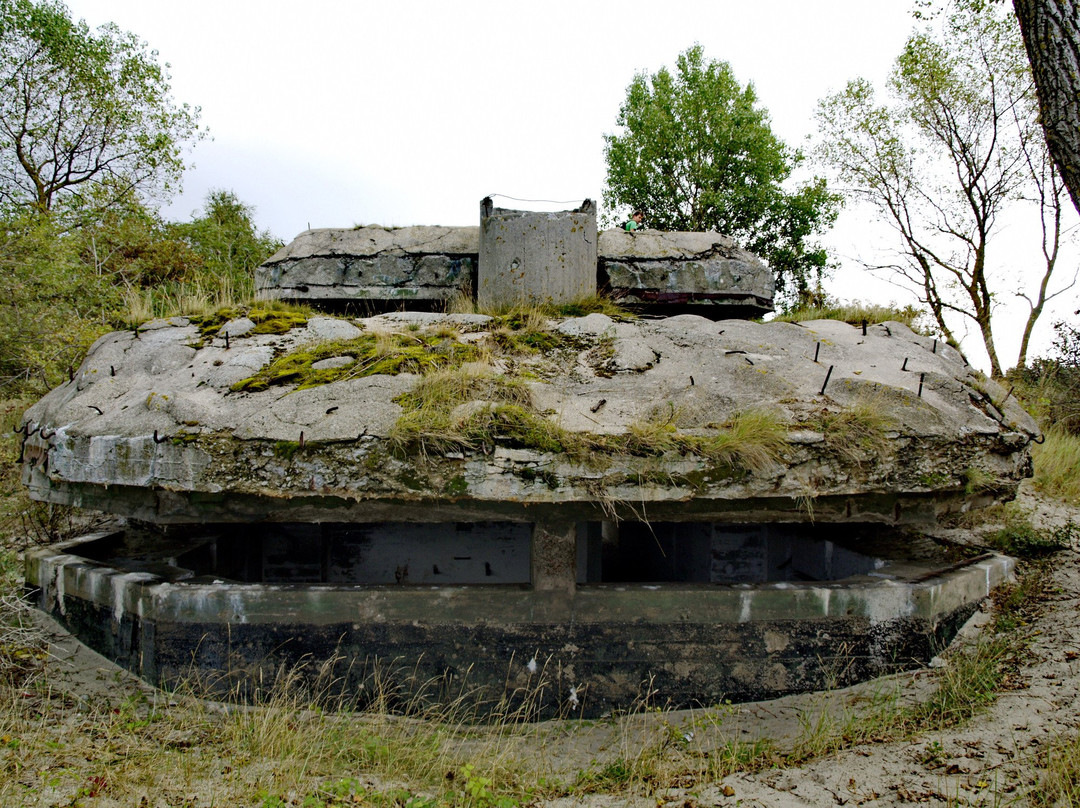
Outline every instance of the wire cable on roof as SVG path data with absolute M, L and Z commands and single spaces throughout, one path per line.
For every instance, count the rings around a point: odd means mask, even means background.
M 510 196 L 503 194 L 493 193 L 488 195 L 488 197 L 498 197 L 514 201 L 525 202 L 540 202 L 554 204 L 578 204 L 583 200 L 579 199 L 560 201 L 556 200 L 538 199 L 523 199 Z

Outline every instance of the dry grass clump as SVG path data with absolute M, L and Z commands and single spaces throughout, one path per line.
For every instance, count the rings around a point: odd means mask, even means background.
M 494 317 L 488 336 L 490 342 L 498 352 L 513 354 L 528 354 L 549 353 L 568 346 L 571 341 L 565 336 L 550 330 L 549 325 L 550 316 L 544 308 L 537 306 L 518 306 Z
M 1030 795 L 1034 806 L 1080 806 L 1080 736 L 1055 738 L 1039 755 L 1038 762 L 1045 772 L 1038 788 Z
M 894 444 L 886 434 L 895 427 L 895 421 L 888 413 L 887 407 L 881 399 L 864 397 L 856 400 L 852 405 L 836 411 L 825 409 L 809 422 L 808 426 L 821 432 L 829 449 L 850 463 L 861 465 L 875 462 L 881 458 L 889 456 L 894 450 Z
M 1080 506 L 1080 437 L 1062 430 L 1051 428 L 1046 431 L 1044 444 L 1032 446 L 1034 465 L 1034 485 L 1036 489 L 1045 494 L 1059 498 L 1074 506 Z
M 926 317 L 924 312 L 912 306 L 881 305 L 853 302 L 846 304 L 836 302 L 829 305 L 796 309 L 776 315 L 772 321 L 777 322 L 800 322 L 829 319 L 842 321 L 852 325 L 873 324 L 891 321 L 899 322 L 920 333 L 928 333 L 922 324 Z
M 764 471 L 780 461 L 787 442 L 788 425 L 779 414 L 767 410 L 753 409 L 736 414 L 726 422 L 719 425 L 717 435 L 701 440 L 697 445 L 697 451 L 715 462 L 756 473 Z
M 528 389 L 522 382 L 497 373 L 489 366 L 468 364 L 459 367 L 436 370 L 421 377 L 413 390 L 394 399 L 405 410 L 393 428 L 391 440 L 396 450 L 404 452 L 417 451 L 422 454 L 482 449 L 486 438 L 488 445 L 507 431 L 495 429 L 496 422 L 508 420 L 513 412 L 518 422 L 524 422 L 526 412 L 531 416 L 530 427 L 539 429 L 538 417 L 530 413 L 531 399 Z
M 787 443 L 787 423 L 777 412 L 761 409 L 752 409 L 737 413 L 725 422 L 708 424 L 706 428 L 712 432 L 706 435 L 682 432 L 676 426 L 682 419 L 683 412 L 669 405 L 655 408 L 648 419 L 631 424 L 625 436 L 599 438 L 601 443 L 618 452 L 638 456 L 659 456 L 669 452 L 697 455 L 719 466 L 756 473 L 762 472 L 779 462 Z
M 490 306 L 479 306 L 470 295 L 460 294 L 447 303 L 447 313 L 470 314 L 484 314 L 495 317 L 513 317 L 531 311 L 544 318 L 579 317 L 594 313 L 601 313 L 616 319 L 634 319 L 634 314 L 606 295 L 591 294 L 561 304 L 549 303 L 513 303 Z
M 198 281 L 128 289 L 123 292 L 123 317 L 129 325 L 134 326 L 159 317 L 184 316 L 211 317 L 218 310 L 248 308 L 257 306 L 265 308 L 276 305 L 290 305 L 266 301 L 252 302 L 252 282 L 248 281 L 239 286 L 234 279 L 227 275 L 215 279 L 213 285 L 206 285 Z
M 592 468 L 604 468 L 615 456 L 660 457 L 670 452 L 701 457 L 721 467 L 760 473 L 778 461 L 786 444 L 787 424 L 775 413 L 757 410 L 736 414 L 727 423 L 710 425 L 711 434 L 689 434 L 676 429 L 677 413 L 673 408 L 667 418 L 650 418 L 630 424 L 625 434 L 605 435 L 569 431 L 534 408 L 526 385 L 483 367 L 468 366 L 423 376 L 414 390 L 395 399 L 404 410 L 391 435 L 397 452 L 417 452 L 423 455 L 465 451 L 490 451 L 497 445 L 562 455 Z
M 36 626 L 31 617 L 29 604 L 15 593 L 0 594 L 0 693 L 9 694 L 26 689 L 41 672 L 46 655 L 44 650 L 45 640 L 43 632 Z M 2 721 L 0 721 L 0 735 L 2 735 Z

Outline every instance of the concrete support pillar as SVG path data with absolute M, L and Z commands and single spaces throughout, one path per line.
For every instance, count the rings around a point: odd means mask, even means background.
M 577 537 L 576 522 L 539 522 L 534 525 L 531 546 L 532 571 L 531 575 L 533 591 L 563 596 L 567 602 L 572 598 L 576 588 L 577 564 L 577 552 L 576 541 Z
M 477 300 L 481 306 L 504 306 L 520 304 L 565 303 L 596 294 L 597 260 L 596 204 L 587 198 L 577 210 L 554 212 L 534 212 L 495 208 L 489 196 L 481 202 L 481 211 Z

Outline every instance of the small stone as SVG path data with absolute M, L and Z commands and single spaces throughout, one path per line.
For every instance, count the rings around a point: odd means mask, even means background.
M 353 364 L 356 360 L 355 356 L 347 355 L 342 355 L 328 358 L 311 364 L 311 369 L 316 371 L 333 369 L 347 366 Z
M 461 426 L 477 414 L 490 410 L 495 406 L 494 402 L 482 400 L 473 400 L 464 403 L 454 408 L 451 413 L 450 418 L 451 423 L 457 426 Z
M 614 335 L 615 329 L 615 321 L 606 315 L 598 313 L 594 313 L 578 318 L 568 319 L 555 327 L 554 331 L 568 336 L 581 337 L 600 337 L 606 335 Z
M 353 324 L 341 319 L 326 317 L 311 317 L 307 323 L 307 329 L 313 338 L 325 341 L 355 339 L 363 332 Z
M 218 330 L 218 336 L 222 338 L 227 336 L 233 338 L 243 336 L 253 331 L 256 325 L 250 318 L 242 317 L 227 322 Z

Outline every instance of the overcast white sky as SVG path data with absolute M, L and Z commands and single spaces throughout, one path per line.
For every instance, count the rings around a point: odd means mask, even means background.
M 165 211 L 171 218 L 187 219 L 210 188 L 228 188 L 256 209 L 256 222 L 286 242 L 308 227 L 346 227 L 361 223 L 477 225 L 480 199 L 491 193 L 564 202 L 600 197 L 604 179 L 603 134 L 612 131 L 625 90 L 635 73 L 674 65 L 676 55 L 698 41 L 708 58 L 729 61 L 740 81 L 752 81 L 779 137 L 797 147 L 813 132 L 816 101 L 858 75 L 881 85 L 913 24 L 910 0 L 795 0 L 627 2 L 463 2 L 290 0 L 67 0 L 73 15 L 94 27 L 110 21 L 146 40 L 170 66 L 174 98 L 199 106 L 211 136 L 194 149 L 183 196 Z M 886 300 L 900 294 L 849 271 L 837 281 L 840 297 Z M 860 253 L 865 224 L 851 215 L 831 240 L 838 256 Z

